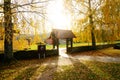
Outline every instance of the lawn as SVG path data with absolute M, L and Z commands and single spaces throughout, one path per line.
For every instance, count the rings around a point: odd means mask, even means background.
M 51 80 L 52 77 L 52 80 L 120 80 L 120 63 L 112 63 L 114 62 L 109 63 L 105 62 L 89 61 L 82 60 L 80 61 L 75 59 L 75 60 L 70 58 L 70 61 L 73 63 L 69 65 L 58 65 L 60 60 L 59 61 L 59 57 L 49 57 L 45 59 L 36 59 L 22 60 L 16 61 L 10 64 L 1 64 L 0 62 L 0 80 L 37 80 L 35 79 L 44 80 Z M 97 50 L 93 51 L 83 52 L 79 54 L 75 53 L 75 55 L 79 55 L 100 56 L 120 57 L 120 50 L 111 48 L 106 48 L 108 49 Z M 43 79 L 46 78 L 48 79 Z
M 92 61 L 78 61 L 74 63 L 71 65 L 58 66 L 57 64 L 42 65 L 43 62 L 44 64 L 44 60 L 43 59 L 39 60 L 38 59 L 34 60 L 27 60 L 19 61 L 16 63 L 5 66 L 0 66 L 0 80 L 36 80 L 36 78 L 40 78 L 41 77 L 45 74 L 49 74 L 52 70 L 52 74 L 50 74 L 50 76 L 45 75 L 48 77 L 52 76 L 52 80 L 120 80 L 120 64 L 118 63 L 107 63 Z M 52 58 L 48 58 L 45 60 L 51 60 L 52 62 L 53 59 L 56 60 L 58 59 L 55 57 L 53 57 L 52 60 L 50 59 Z M 49 78 L 46 79 L 49 80 Z
M 120 57 L 120 49 L 115 49 L 112 47 L 109 48 L 98 50 L 89 51 L 83 52 L 80 53 L 80 52 L 75 53 L 74 55 L 79 55 L 77 54 L 81 55 L 94 56 L 103 56 L 116 57 Z
M 86 61 L 84 62 L 79 62 L 74 64 L 70 66 L 61 66 L 61 70 L 60 70 L 55 73 L 54 74 L 55 78 L 54 76 L 54 80 L 120 80 L 120 64 L 118 63 L 109 63 L 93 62 Z
M 86 46 L 91 46 L 91 43 L 73 43 L 73 47 Z M 37 50 L 37 45 L 32 45 L 28 47 L 31 49 L 29 50 Z M 46 49 L 52 49 L 53 47 L 53 45 L 46 44 Z M 59 44 L 59 47 L 62 48 L 66 48 L 66 44 Z M 104 45 L 101 43 L 97 43 L 97 45 Z M 105 44 L 105 43 L 104 42 L 104 44 Z
M 115 57 L 120 57 L 120 49 L 113 49 L 113 47 L 105 49 L 101 50 L 98 50 L 105 55 Z
M 38 45 L 34 44 L 30 45 L 31 46 L 27 45 L 21 48 L 20 49 L 15 47 L 14 48 L 13 47 L 14 51 L 25 50 L 37 50 L 38 49 Z M 91 43 L 73 43 L 73 47 L 86 46 L 91 46 Z M 3 53 L 3 42 L 0 41 L 0 54 Z M 53 49 L 53 45 L 46 44 L 46 49 L 48 50 Z M 59 47 L 62 48 L 66 48 L 66 44 L 60 44 Z M 95 44 L 99 45 L 103 45 L 103 43 L 97 43 Z M 108 44 L 106 43 L 104 43 L 104 44 Z M 26 46 L 27 46 L 27 47 L 26 48 Z

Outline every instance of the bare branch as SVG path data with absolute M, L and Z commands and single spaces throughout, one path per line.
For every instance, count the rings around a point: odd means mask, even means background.
M 0 11 L 0 13 L 5 13 L 2 11 Z
M 36 8 L 44 8 L 46 6 L 34 6 L 30 4 L 31 7 Z
M 27 20 L 23 14 L 22 12 L 21 14 L 23 18 L 29 25 L 33 27 L 29 21 Z M 45 16 L 38 14 L 38 16 L 40 16 L 44 18 Z
M 12 14 L 17 13 L 32 13 L 41 14 L 45 14 L 47 13 L 43 13 L 36 11 L 14 11 L 16 12 L 12 12 Z
M 20 5 L 12 4 L 17 6 L 12 7 L 12 9 L 25 6 L 29 6 L 35 4 L 42 4 L 47 2 L 51 0 L 48 0 L 46 1 L 34 2 L 24 4 Z

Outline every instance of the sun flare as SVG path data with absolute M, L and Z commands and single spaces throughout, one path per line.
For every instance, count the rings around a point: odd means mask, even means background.
M 53 27 L 53 28 L 62 29 L 70 29 L 71 20 L 71 16 L 70 13 L 67 12 L 67 9 L 66 11 L 63 3 L 63 0 L 55 0 L 55 2 L 49 5 L 47 11 L 48 15 L 47 15 L 50 22 L 52 23 Z

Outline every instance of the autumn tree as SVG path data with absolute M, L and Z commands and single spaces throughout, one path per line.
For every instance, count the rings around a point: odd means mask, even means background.
M 108 32 L 108 36 L 109 34 L 108 39 L 106 40 L 110 41 L 119 40 L 120 38 L 119 39 L 120 35 L 120 31 L 119 33 L 120 29 L 120 17 L 119 19 L 120 15 L 120 0 L 113 0 L 115 1 L 111 0 L 105 0 L 104 3 L 105 4 L 101 7 L 102 17 L 102 23 L 105 28 Z M 110 33 L 112 35 L 109 35 Z
M 21 14 L 23 16 L 24 14 L 22 13 L 31 13 L 36 14 L 42 16 L 43 16 L 41 12 L 41 10 L 43 7 L 43 5 L 40 5 L 49 1 L 47 0 L 38 1 L 34 0 L 26 0 L 22 1 L 14 0 L 15 1 L 11 0 L 5 0 L 1 2 L 4 4 L 0 4 L 0 7 L 3 8 L 3 12 L 1 10 L 0 13 L 3 13 L 4 14 L 4 23 L 3 21 L 5 30 L 4 33 L 5 37 L 4 42 L 4 53 L 5 57 L 4 55 L 6 61 L 10 61 L 10 60 L 14 59 L 13 54 L 13 33 L 14 31 L 13 28 L 14 30 L 13 26 L 15 21 L 17 20 L 19 23 L 20 19 L 18 18 L 21 18 L 17 15 Z M 33 7 L 36 9 L 31 9 L 31 7 Z M 26 18 L 25 16 L 24 19 Z M 27 23 L 27 18 L 26 21 Z M 21 3 L 22 2 L 24 3 Z M 14 16 L 16 17 L 13 17 Z
M 5 25 L 4 23 L 5 30 L 5 34 L 4 47 L 5 59 L 9 61 L 9 60 L 13 59 L 13 40 L 12 42 L 13 36 L 13 28 L 12 19 L 11 6 L 11 0 L 4 0 L 4 11 L 3 9 L 4 13 L 4 21 Z
M 66 4 L 67 3 L 69 4 L 67 6 L 69 10 L 72 10 L 73 15 L 74 13 L 74 18 L 76 15 L 76 19 L 79 19 L 77 18 L 82 19 L 82 23 L 82 25 L 77 24 L 80 26 L 76 28 L 79 28 L 84 27 L 82 28 L 83 30 L 87 28 L 85 27 L 90 27 L 86 29 L 89 29 L 91 33 L 90 32 L 91 36 L 91 40 L 93 48 L 97 47 L 96 46 L 96 42 L 95 31 L 98 26 L 96 25 L 98 24 L 96 19 L 98 19 L 100 15 L 101 14 L 98 14 L 99 11 L 102 5 L 103 1 L 104 0 L 70 0 L 70 2 L 67 0 L 66 0 Z M 80 21 L 81 21 L 81 20 L 78 20 Z M 84 36 L 86 36 L 85 34 Z

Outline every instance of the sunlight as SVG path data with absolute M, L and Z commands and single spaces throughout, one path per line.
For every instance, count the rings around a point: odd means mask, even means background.
M 71 20 L 71 16 L 69 12 L 66 11 L 68 10 L 65 10 L 63 2 L 63 0 L 55 0 L 53 4 L 53 2 L 48 5 L 47 12 L 49 14 L 47 14 L 49 21 L 52 23 L 53 27 L 52 25 L 53 28 L 62 29 L 70 29 Z
M 66 53 L 66 49 L 64 48 L 60 48 L 59 51 L 59 55 L 63 57 L 70 58 L 70 56 Z
M 89 69 L 93 72 L 101 77 L 106 77 L 108 80 L 112 78 L 112 76 L 108 73 L 106 71 L 106 73 L 102 70 L 100 69 L 102 68 L 97 67 L 94 63 L 90 62 L 82 61 L 81 63 L 83 64 Z

